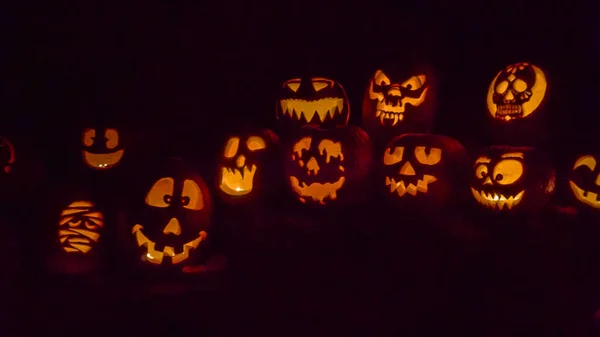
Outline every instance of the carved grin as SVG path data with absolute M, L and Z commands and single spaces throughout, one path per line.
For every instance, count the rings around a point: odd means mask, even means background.
M 586 204 L 594 208 L 600 208 L 600 201 L 598 197 L 598 194 L 590 191 L 587 191 L 579 187 L 574 183 L 570 181 L 569 182 L 570 186 L 577 199 Z
M 485 206 L 489 208 L 500 210 L 506 209 L 510 210 L 511 209 L 520 203 L 523 198 L 524 190 L 520 192 L 513 196 L 508 196 L 501 194 L 491 193 L 487 193 L 483 191 L 478 191 L 473 188 L 471 188 L 472 193 L 478 203 Z
M 247 194 L 251 192 L 253 187 L 253 181 L 255 173 L 257 169 L 256 165 L 252 165 L 249 169 L 245 164 L 241 169 L 235 168 L 221 168 L 221 178 L 220 189 L 226 193 L 230 195 L 243 195 Z
M 425 193 L 428 191 L 428 184 L 435 182 L 438 179 L 431 175 L 424 175 L 423 179 L 419 179 L 416 186 L 410 182 L 407 187 L 404 181 L 400 181 L 396 182 L 394 178 L 386 177 L 386 186 L 389 186 L 390 193 L 398 192 L 396 193 L 401 197 L 408 193 L 411 195 L 416 196 L 418 192 Z
M 332 98 L 326 98 L 310 101 L 298 99 L 284 99 L 280 100 L 282 114 L 294 119 L 299 120 L 303 119 L 308 123 L 312 122 L 313 118 L 317 118 L 318 122 L 322 123 L 327 120 L 331 120 L 336 116 L 342 113 L 344 106 L 344 99 L 342 98 L 330 97 Z
M 328 183 L 318 183 L 316 182 L 308 185 L 304 182 L 300 182 L 297 177 L 291 176 L 290 179 L 291 185 L 293 189 L 298 195 L 303 196 L 310 196 L 312 200 L 317 201 L 321 204 L 325 204 L 324 199 L 336 200 L 337 196 L 336 192 L 342 187 L 345 181 L 345 177 L 340 177 L 336 182 Z M 299 200 L 304 203 L 306 202 L 305 197 L 300 197 Z
M 156 243 L 144 235 L 142 231 L 144 226 L 137 224 L 133 227 L 132 232 L 139 247 L 144 247 L 146 251 L 145 257 L 147 261 L 153 264 L 161 264 L 165 255 L 171 257 L 171 264 L 177 264 L 183 262 L 188 258 L 191 251 L 198 248 L 199 244 L 206 238 L 207 234 L 205 231 L 199 231 L 199 237 L 186 243 L 181 247 L 177 247 L 165 246 L 162 251 L 155 249 Z M 179 248 L 177 254 L 175 248 Z
M 108 169 L 116 165 L 121 159 L 125 150 L 122 149 L 111 153 L 102 154 L 92 153 L 84 150 L 83 152 L 84 160 L 88 165 L 94 168 L 101 170 Z
M 501 119 L 507 121 L 514 119 L 523 117 L 522 105 L 509 104 L 505 104 L 507 105 L 498 105 L 497 110 L 497 112 L 495 116 L 496 118 Z

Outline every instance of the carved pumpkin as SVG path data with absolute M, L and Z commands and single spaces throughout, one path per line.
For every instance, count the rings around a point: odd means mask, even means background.
M 106 127 L 99 127 L 95 128 L 88 128 L 83 131 L 82 138 L 82 146 L 83 144 L 82 154 L 84 163 L 95 170 L 107 170 L 119 164 L 124 154 L 124 147 L 119 132 L 116 128 Z
M 144 197 L 133 217 L 132 221 L 131 234 L 138 254 L 142 261 L 150 265 L 178 265 L 193 262 L 196 252 L 207 236 L 207 232 L 211 224 L 212 202 L 209 192 L 202 178 L 193 170 L 185 165 L 181 159 L 174 158 L 169 160 L 159 174 L 155 176 L 146 187 Z
M 91 201 L 80 200 L 70 203 L 60 214 L 58 225 L 58 236 L 61 248 L 68 253 L 86 254 L 97 244 L 101 236 L 102 230 L 104 226 L 104 216 L 95 206 Z
M 361 128 L 350 126 L 326 130 L 310 127 L 304 128 L 298 133 L 285 153 L 286 159 L 286 179 L 298 200 L 304 203 L 324 205 L 334 202 L 349 202 L 360 194 L 360 186 L 369 169 L 371 158 L 371 145 L 367 134 Z
M 350 108 L 348 99 L 346 93 L 341 84 L 334 80 L 321 77 L 304 77 L 289 79 L 283 83 L 277 104 L 276 115 L 278 122 L 286 128 L 295 128 L 308 125 L 325 127 L 346 125 L 349 119 L 350 113 Z
M 405 134 L 392 140 L 388 145 L 383 155 L 383 165 L 387 195 L 393 200 L 400 202 L 424 206 L 431 210 L 435 207 L 440 207 L 463 200 L 468 191 L 465 187 L 468 182 L 467 179 L 470 165 L 466 149 L 457 141 L 447 136 L 424 134 Z
M 547 203 L 555 190 L 555 172 L 546 156 L 532 147 L 492 146 L 478 156 L 475 161 L 471 189 L 472 195 L 479 204 L 494 211 L 511 212 L 522 210 L 534 211 L 539 209 Z
M 436 88 L 432 70 L 423 65 L 401 67 L 390 67 L 376 70 L 370 79 L 363 98 L 362 115 L 364 126 L 371 137 L 381 137 L 385 139 L 384 145 L 395 136 L 405 133 L 429 132 L 434 116 L 434 111 L 436 100 Z
M 16 155 L 15 154 L 15 150 L 12 144 L 6 137 L 0 136 L 0 172 L 6 173 L 10 173 L 13 163 L 14 165 Z
M 281 148 L 279 139 L 275 133 L 267 129 L 262 130 L 244 131 L 228 137 L 219 160 L 217 178 L 218 189 L 223 200 L 227 202 L 248 201 L 252 199 L 259 199 L 272 192 L 276 192 L 277 176 L 281 176 L 282 168 L 274 164 L 280 162 Z
M 582 204 L 593 209 L 600 209 L 600 200 L 598 196 L 600 193 L 600 163 L 598 162 L 599 158 L 594 154 L 581 154 L 575 161 L 571 169 L 571 172 L 568 181 L 573 197 Z

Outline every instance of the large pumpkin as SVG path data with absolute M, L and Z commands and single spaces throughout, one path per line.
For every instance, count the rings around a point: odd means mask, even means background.
M 452 206 L 464 199 L 468 192 L 467 187 L 470 164 L 466 150 L 459 142 L 447 136 L 426 134 L 405 134 L 392 140 L 387 146 L 383 155 L 383 177 L 380 177 L 381 183 L 385 182 L 386 195 L 388 199 L 398 203 L 433 209 Z
M 194 170 L 189 167 L 179 158 L 173 158 L 168 160 L 158 172 L 150 178 L 144 186 L 143 195 L 139 195 L 134 212 L 129 222 L 133 245 L 142 262 L 149 265 L 158 266 L 182 265 L 193 261 L 197 256 L 197 251 L 206 238 L 211 224 L 212 208 L 212 200 L 204 180 Z
M 285 129 L 302 127 L 307 125 L 325 127 L 346 125 L 349 119 L 350 113 L 350 108 L 348 99 L 345 91 L 341 84 L 334 80 L 322 77 L 301 77 L 290 79 L 284 82 L 281 88 L 276 107 L 276 116 L 279 124 Z
M 488 119 L 491 125 L 492 141 L 510 144 L 532 144 L 540 137 L 545 136 L 546 129 L 543 111 L 544 106 L 549 96 L 547 74 L 539 67 L 529 62 L 519 62 L 507 66 L 496 74 L 489 86 L 487 93 L 487 101 Z
M 218 161 L 217 174 L 217 187 L 222 199 L 228 203 L 245 202 L 276 194 L 280 186 L 279 182 L 283 177 L 281 164 L 281 145 L 279 139 L 275 133 L 268 129 L 259 129 L 247 128 L 228 136 Z
M 369 80 L 363 99 L 362 114 L 363 124 L 371 137 L 385 138 L 384 146 L 395 136 L 405 133 L 414 133 L 429 132 L 433 122 L 436 103 L 436 86 L 433 72 L 430 67 L 423 64 L 408 65 L 387 67 L 376 70 Z
M 478 204 L 486 208 L 494 211 L 512 213 L 524 211 L 532 212 L 541 208 L 548 202 L 555 190 L 556 179 L 554 170 L 549 161 L 548 157 L 541 151 L 531 147 L 492 146 L 479 153 L 473 167 L 473 179 L 471 185 L 471 192 Z
M 295 196 L 300 202 L 308 204 L 325 205 L 331 203 L 345 203 L 354 201 L 363 196 L 361 185 L 369 170 L 371 162 L 371 144 L 367 134 L 362 129 L 352 126 L 346 126 L 327 130 L 311 127 L 306 127 L 301 130 L 287 148 L 285 155 L 286 161 L 286 178 Z

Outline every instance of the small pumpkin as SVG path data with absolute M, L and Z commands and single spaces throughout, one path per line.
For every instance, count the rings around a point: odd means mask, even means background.
M 182 265 L 193 262 L 198 256 L 197 251 L 206 239 L 211 225 L 212 209 L 212 198 L 204 181 L 197 172 L 188 166 L 179 158 L 171 158 L 148 179 L 142 195 L 138 196 L 130 222 L 130 233 L 136 253 L 145 265 L 156 266 L 163 266 Z
M 290 143 L 285 152 L 286 164 L 286 179 L 298 201 L 307 204 L 326 205 L 332 203 L 345 203 L 352 202 L 364 196 L 361 185 L 369 170 L 371 162 L 371 145 L 368 135 L 362 129 L 352 126 L 324 129 L 312 127 L 305 127 L 296 134 L 294 140 Z
M 393 139 L 387 146 L 383 155 L 383 165 L 386 194 L 388 198 L 396 202 L 424 207 L 430 209 L 445 207 L 465 199 L 468 192 L 467 185 L 470 165 L 468 154 L 464 147 L 456 140 L 446 136 L 427 134 L 404 134 Z
M 307 76 L 289 79 L 283 83 L 280 92 L 276 107 L 276 117 L 280 125 L 285 129 L 291 128 L 293 129 L 307 125 L 325 127 L 346 125 L 350 116 L 350 105 L 345 91 L 339 82 L 325 77 L 310 77 Z
M 362 114 L 363 124 L 371 137 L 385 137 L 385 145 L 395 136 L 405 133 L 414 133 L 429 132 L 434 118 L 436 102 L 436 85 L 433 71 L 428 65 L 415 63 L 414 65 L 394 66 L 379 69 L 374 72 L 370 79 L 363 98 Z
M 581 205 L 589 209 L 600 210 L 600 183 L 600 157 L 593 153 L 585 153 L 578 156 L 571 167 L 571 172 L 569 173 L 568 180 L 569 186 L 573 196 Z
M 277 193 L 277 184 L 282 176 L 281 157 L 282 150 L 280 141 L 276 134 L 268 129 L 255 129 L 250 127 L 228 136 L 218 161 L 217 174 L 218 190 L 222 199 L 228 203 L 245 202 L 258 199 Z
M 120 163 L 125 152 L 124 144 L 118 129 L 113 127 L 103 127 L 86 128 L 82 134 L 82 157 L 85 164 L 91 168 L 97 170 L 107 170 L 114 167 Z
M 478 204 L 486 208 L 494 211 L 512 213 L 523 211 L 533 212 L 542 208 L 549 200 L 555 191 L 556 183 L 555 171 L 548 158 L 543 152 L 533 147 L 492 146 L 479 153 L 473 167 L 473 179 L 471 185 L 471 192 Z

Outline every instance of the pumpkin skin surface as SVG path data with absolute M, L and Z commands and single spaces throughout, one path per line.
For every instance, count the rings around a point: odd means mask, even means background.
M 531 147 L 491 146 L 480 153 L 475 160 L 472 175 L 471 192 L 477 203 L 487 209 L 492 211 L 506 213 L 533 212 L 544 207 L 555 191 L 556 183 L 556 177 L 555 172 L 544 152 Z
M 325 205 L 331 203 L 343 203 L 352 201 L 360 198 L 360 184 L 367 174 L 371 163 L 371 145 L 367 134 L 361 128 L 350 126 L 325 130 L 312 127 L 303 128 L 295 137 L 285 151 L 286 179 L 297 200 L 306 204 Z
M 295 129 L 305 126 L 318 126 L 324 128 L 347 125 L 350 115 L 350 105 L 345 90 L 338 81 L 322 77 L 306 77 L 293 78 L 284 82 L 280 90 L 279 96 L 276 107 L 276 117 L 280 125 L 284 129 Z

